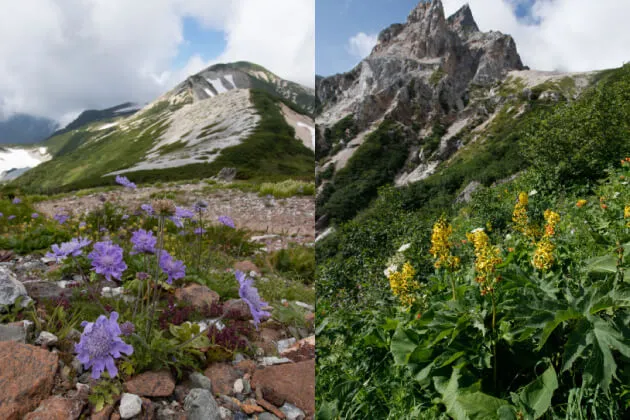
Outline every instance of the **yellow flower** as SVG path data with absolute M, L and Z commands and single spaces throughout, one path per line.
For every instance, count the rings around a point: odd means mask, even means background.
M 436 269 L 446 268 L 452 271 L 456 270 L 459 267 L 460 259 L 452 255 L 450 251 L 451 244 L 450 241 L 450 237 L 452 233 L 452 226 L 446 222 L 446 218 L 442 217 L 434 224 L 431 240 L 432 246 L 429 251 L 429 252 L 436 260 L 434 265 Z
M 546 270 L 550 269 L 554 262 L 553 252 L 555 248 L 554 244 L 547 238 L 545 238 L 539 242 L 533 256 L 532 263 L 535 268 L 541 270 Z
M 626 205 L 624 209 L 624 218 L 626 219 L 630 218 L 630 205 Z
M 476 281 L 479 283 L 482 295 L 494 292 L 494 285 L 498 282 L 499 278 L 495 276 L 496 266 L 502 262 L 500 255 L 500 250 L 496 247 L 491 245 L 487 234 L 481 229 L 477 229 L 472 232 L 467 234 L 468 239 L 473 243 L 475 250 L 475 269 L 477 274 Z
M 549 209 L 547 209 L 544 214 L 545 219 L 547 223 L 545 228 L 545 232 L 544 237 L 552 237 L 555 233 L 555 226 L 559 223 L 560 219 L 560 215 L 557 213 Z
M 415 270 L 407 261 L 400 272 L 396 271 L 390 274 L 388 278 L 392 292 L 396 296 L 397 296 L 403 305 L 409 307 L 416 301 L 416 293 L 421 287 L 419 281 L 412 279 L 415 275 Z
M 581 199 L 577 201 L 576 205 L 579 209 L 580 208 L 587 204 L 587 200 L 583 199 Z
M 528 235 L 529 229 L 529 221 L 527 213 L 528 197 L 527 193 L 523 192 L 519 192 L 518 200 L 514 208 L 512 220 L 514 224 L 514 229 L 519 232 Z

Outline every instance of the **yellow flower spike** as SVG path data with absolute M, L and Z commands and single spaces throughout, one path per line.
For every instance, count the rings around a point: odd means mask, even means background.
M 432 246 L 428 252 L 436 259 L 434 266 L 438 269 L 443 268 L 447 268 L 451 271 L 456 270 L 459 266 L 460 261 L 459 258 L 453 256 L 450 251 L 451 244 L 450 241 L 450 237 L 452 234 L 452 226 L 448 223 L 444 217 L 441 217 L 434 225 L 431 240 Z
M 519 192 L 518 200 L 514 208 L 512 220 L 514 224 L 514 229 L 528 236 L 529 228 L 529 221 L 527 213 L 528 197 L 527 193 L 523 192 Z
M 388 278 L 393 294 L 398 297 L 402 304 L 407 307 L 411 307 L 416 300 L 416 296 L 415 295 L 420 288 L 420 283 L 416 280 L 413 279 L 416 272 L 409 262 L 406 262 L 400 272 L 397 271 L 390 274 Z
M 576 205 L 579 209 L 580 208 L 587 204 L 587 200 L 583 199 L 581 199 L 577 201 Z
M 537 247 L 533 254 L 532 263 L 535 268 L 539 270 L 547 270 L 551 268 L 554 262 L 553 252 L 555 249 L 554 245 L 547 237 L 539 242 Z
M 630 218 L 630 205 L 626 205 L 624 209 L 624 218 L 626 219 Z
M 467 234 L 468 239 L 473 243 L 476 258 L 475 263 L 475 270 L 477 274 L 476 280 L 480 286 L 480 291 L 482 295 L 493 292 L 494 286 L 499 280 L 495 275 L 496 266 L 503 261 L 501 257 L 499 248 L 491 245 L 488 237 L 483 229 L 477 229 L 472 232 Z

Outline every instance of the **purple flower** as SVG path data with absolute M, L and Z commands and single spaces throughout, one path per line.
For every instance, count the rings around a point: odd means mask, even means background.
M 39 214 L 37 213 L 32 213 L 31 217 L 34 219 L 39 217 Z
M 152 206 L 149 204 L 145 204 L 141 205 L 141 207 L 142 211 L 143 210 L 150 215 L 152 215 L 154 214 L 154 210 Z
M 125 213 L 122 217 L 122 220 L 126 220 L 129 219 L 130 216 L 126 214 Z
M 172 285 L 172 281 L 183 278 L 185 275 L 185 271 L 186 267 L 182 260 L 174 260 L 172 256 L 166 251 L 162 251 L 159 262 L 160 266 L 164 272 L 168 276 L 167 283 Z
M 79 227 L 81 228 L 86 226 L 86 222 L 83 221 L 79 223 Z
M 62 225 L 69 219 L 69 216 L 63 213 L 59 213 L 54 216 L 54 219 L 59 222 L 59 224 L 63 224 Z
M 218 219 L 219 222 L 226 226 L 233 228 L 235 228 L 235 225 L 233 220 L 228 216 L 220 216 Z
M 12 200 L 13 205 L 14 204 L 19 204 L 21 203 L 21 199 L 20 199 L 16 197 Z
M 145 272 L 137 272 L 136 274 L 136 278 L 139 280 L 145 280 L 149 278 L 149 274 Z
M 194 233 L 197 235 L 201 235 L 205 233 L 206 231 L 206 230 L 200 227 L 194 229 Z
M 267 303 L 263 301 L 259 295 L 257 288 L 253 286 L 253 280 L 249 278 L 242 271 L 237 270 L 234 274 L 240 285 L 239 292 L 240 298 L 248 304 L 257 329 L 259 324 L 260 324 L 261 318 L 272 316 L 269 312 L 263 310 L 263 307 L 267 306 Z
M 185 219 L 194 217 L 194 213 L 191 211 L 185 208 L 176 206 L 176 210 L 175 215 L 176 217 Z
M 10 215 L 9 217 L 8 215 L 8 220 L 12 220 L 15 219 L 16 216 L 14 215 Z
M 95 243 L 93 251 L 88 256 L 92 261 L 93 270 L 97 273 L 105 276 L 107 280 L 111 280 L 112 277 L 121 280 L 122 273 L 128 268 L 123 259 L 123 249 L 109 241 Z
M 127 336 L 128 336 L 134 333 L 135 329 L 135 325 L 131 322 L 127 321 L 120 325 L 121 333 L 122 335 Z
M 138 231 L 133 232 L 131 240 L 132 244 L 134 245 L 131 253 L 132 255 L 140 253 L 155 253 L 155 246 L 157 243 L 157 238 L 153 236 L 153 234 L 151 231 L 147 231 L 143 229 L 139 229 Z
M 132 182 L 126 177 L 118 175 L 115 179 L 117 183 L 121 185 L 126 188 L 134 189 L 136 188 L 136 184 Z
M 0 212 L 0 217 L 3 217 L 4 216 L 2 212 Z
M 194 210 L 196 213 L 205 212 L 208 206 L 207 202 L 200 200 L 194 204 Z
M 82 248 L 83 248 L 91 243 L 89 239 L 78 237 L 80 238 L 73 238 L 71 241 L 60 244 L 62 245 L 53 244 L 51 248 L 52 252 L 47 253 L 45 257 L 51 258 L 55 258 L 59 262 L 69 256 L 75 257 L 82 254 Z
M 100 227 L 99 230 L 99 232 L 107 232 L 107 228 L 105 227 Z
M 109 319 L 103 315 L 99 316 L 94 323 L 83 321 L 81 325 L 85 327 L 79 343 L 75 345 L 75 350 L 78 360 L 83 364 L 85 369 L 92 369 L 92 379 L 99 379 L 106 367 L 110 377 L 113 378 L 117 376 L 118 371 L 113 358 L 120 358 L 122 353 L 129 355 L 133 354 L 133 347 L 125 342 L 119 337 L 122 332 L 120 327 L 117 322 L 118 316 L 118 312 L 112 312 Z
M 176 216 L 172 216 L 168 218 L 174 223 L 176 227 L 181 228 L 185 225 L 184 224 L 182 220 L 178 217 Z

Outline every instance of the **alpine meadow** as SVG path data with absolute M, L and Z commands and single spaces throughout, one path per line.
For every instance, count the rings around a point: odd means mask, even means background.
M 630 66 L 584 72 L 536 71 L 524 65 L 513 37 L 497 31 L 481 32 L 468 5 L 447 17 L 441 0 L 419 2 L 405 21 L 382 29 L 371 52 L 347 73 L 316 78 L 316 337 L 316 403 L 318 419 L 630 419 Z

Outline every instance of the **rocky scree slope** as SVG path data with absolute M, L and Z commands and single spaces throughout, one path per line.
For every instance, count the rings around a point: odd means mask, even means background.
M 216 175 L 223 167 L 234 167 L 241 178 L 251 178 L 266 174 L 271 177 L 312 177 L 314 136 L 314 124 L 308 114 L 309 97 L 312 109 L 314 102 L 312 91 L 295 83 L 282 80 L 260 66 L 242 63 L 216 65 L 188 78 L 173 89 L 130 116 L 92 122 L 50 138 L 42 144 L 54 158 L 19 177 L 14 184 L 22 188 L 51 192 L 88 187 L 112 183 L 115 175 L 123 173 L 136 182 L 197 178 Z
M 467 4 L 451 16 L 446 18 L 441 0 L 420 2 L 404 23 L 396 23 L 380 32 L 377 44 L 368 56 L 349 72 L 328 77 L 316 77 L 316 143 L 319 228 L 325 227 L 332 219 L 342 221 L 350 218 L 361 208 L 343 212 L 331 212 L 330 207 L 339 207 L 340 195 L 347 195 L 348 191 L 359 191 L 368 198 L 363 207 L 376 195 L 378 186 L 393 182 L 399 186 L 415 183 L 441 171 L 458 156 L 475 155 L 469 152 L 473 143 L 484 143 L 489 135 L 500 130 L 499 123 L 521 118 L 540 104 L 555 104 L 575 99 L 590 83 L 593 73 L 566 73 L 533 71 L 523 65 L 512 36 L 495 31 L 481 33 Z

